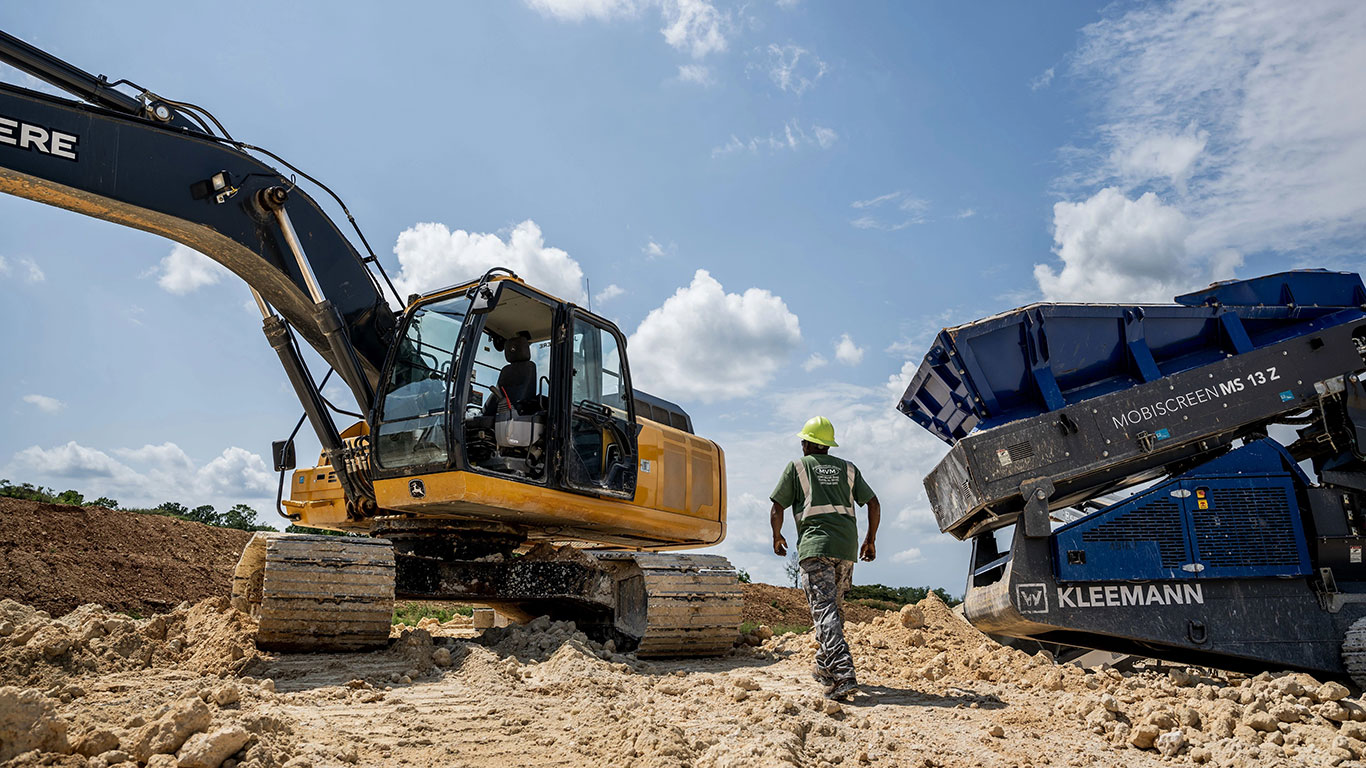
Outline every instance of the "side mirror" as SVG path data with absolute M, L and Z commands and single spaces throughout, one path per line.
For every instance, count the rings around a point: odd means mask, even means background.
M 272 442 L 272 452 L 275 471 L 280 472 L 291 470 L 296 467 L 296 460 L 295 447 L 292 440 L 283 440 Z
M 496 306 L 501 294 L 502 282 L 495 282 L 481 283 L 472 289 L 473 294 L 471 304 L 468 311 L 470 315 L 480 315 L 490 313 Z

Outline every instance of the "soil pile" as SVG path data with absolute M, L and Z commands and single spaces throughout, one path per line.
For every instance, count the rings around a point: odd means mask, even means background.
M 0 497 L 0 596 L 60 616 L 86 603 L 96 603 L 116 611 L 144 616 L 169 610 L 183 601 L 193 602 L 229 593 L 232 570 L 251 533 L 163 517 L 90 507 L 56 505 Z
M 2 606 L 7 621 L 39 626 L 23 644 L 10 632 L 0 649 L 3 659 L 34 645 L 26 663 L 47 669 L 33 676 L 6 665 L 0 686 L 0 760 L 12 765 L 277 767 L 373 765 L 464 766 L 505 765 L 765 766 L 957 768 L 1039 766 L 1356 766 L 1366 754 L 1366 710 L 1346 687 L 1300 674 L 1237 676 L 1185 668 L 1127 674 L 1111 669 L 1086 670 L 995 644 L 933 598 L 847 629 L 863 688 L 851 702 L 827 702 L 809 676 L 816 643 L 811 635 L 781 635 L 715 660 L 642 661 L 585 637 L 573 624 L 546 620 L 480 632 L 428 621 L 430 630 L 463 630 L 465 637 L 435 636 L 426 628 L 400 630 L 386 650 L 363 654 L 237 655 L 223 637 L 240 644 L 251 628 L 218 601 L 206 601 L 89 641 L 74 658 L 94 660 L 96 666 L 43 659 L 53 625 L 88 627 L 117 618 L 89 608 L 55 621 L 9 602 Z M 100 641 L 138 634 L 133 657 L 151 647 L 148 666 L 115 661 Z M 168 647 L 179 636 L 199 638 L 173 657 Z M 165 622 L 166 640 L 149 639 L 147 630 Z
M 742 584 L 744 604 L 742 612 L 742 621 L 759 625 L 779 626 L 802 625 L 809 626 L 811 622 L 808 602 L 803 592 L 799 589 L 759 583 Z M 844 607 L 844 614 L 846 622 L 865 622 L 882 615 L 882 611 L 846 601 Z

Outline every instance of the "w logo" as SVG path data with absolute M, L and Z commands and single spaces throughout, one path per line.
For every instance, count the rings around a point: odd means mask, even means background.
M 1046 584 L 1018 584 L 1016 588 L 1016 606 L 1018 611 L 1023 614 L 1028 613 L 1040 614 L 1049 612 Z

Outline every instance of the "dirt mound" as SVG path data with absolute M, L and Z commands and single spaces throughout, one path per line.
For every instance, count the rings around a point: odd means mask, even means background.
M 811 625 L 809 607 L 805 595 L 800 589 L 782 587 L 761 583 L 742 584 L 744 604 L 742 614 L 742 622 L 771 626 L 790 625 Z M 845 621 L 850 622 L 865 622 L 882 615 L 882 611 L 846 601 L 845 606 Z
M 783 635 L 719 659 L 643 662 L 586 639 L 572 624 L 541 619 L 527 625 L 487 630 L 473 638 L 435 637 L 424 628 L 401 631 L 385 651 L 351 654 L 257 655 L 244 678 L 231 646 L 249 632 L 220 601 L 210 601 L 137 623 L 88 607 L 55 621 L 26 606 L 0 602 L 0 621 L 36 629 L 23 645 L 44 655 L 40 634 L 121 621 L 134 625 L 85 642 L 75 660 L 94 660 L 95 667 L 26 656 L 28 664 L 46 667 L 39 687 L 4 687 L 14 677 L 0 677 L 0 760 L 13 756 L 9 765 L 115 765 L 128 758 L 147 766 L 212 766 L 481 765 L 798 766 L 910 766 L 924 768 L 1083 766 L 1348 766 L 1366 757 L 1366 711 L 1345 686 L 1299 674 L 1238 676 L 1185 668 L 1124 674 L 1112 669 L 1087 670 L 997 645 L 932 598 L 848 627 L 862 689 L 853 702 L 826 702 L 809 675 L 815 649 L 812 635 Z M 113 660 L 128 635 L 135 653 L 152 648 L 149 668 Z M 14 628 L 0 644 L 0 659 L 16 648 Z M 168 648 L 181 635 L 188 641 L 174 660 Z M 166 639 L 151 639 L 158 621 L 165 624 Z
M 0 497 L 0 595 L 58 616 L 89 602 L 114 610 L 143 616 L 168 610 L 182 602 L 192 602 L 229 593 L 232 570 L 251 533 L 162 517 L 89 507 L 55 505 Z
M 90 603 L 56 620 L 46 613 L 8 600 L 0 600 L 0 685 L 50 687 L 72 677 L 156 668 L 174 668 L 215 675 L 242 669 L 255 657 L 255 621 L 230 607 L 226 597 L 217 597 L 149 619 L 134 620 Z

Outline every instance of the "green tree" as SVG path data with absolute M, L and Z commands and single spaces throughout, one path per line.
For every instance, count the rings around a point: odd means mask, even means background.
M 155 514 L 167 515 L 184 519 L 188 519 L 189 511 L 184 505 L 177 502 L 167 501 L 156 507 L 151 511 Z
M 69 489 L 57 495 L 55 499 L 55 503 L 67 505 L 71 505 L 80 506 L 84 504 L 84 498 L 82 494 L 74 490 Z
M 222 525 L 222 518 L 216 511 L 212 505 L 202 505 L 190 510 L 187 514 L 187 518 L 195 522 L 199 522 L 207 525 L 216 526 Z
M 225 527 L 249 531 L 254 530 L 258 528 L 255 510 L 248 505 L 239 503 L 230 508 L 222 517 L 220 524 Z
M 113 510 L 120 508 L 117 500 L 102 496 L 88 503 L 88 506 L 93 506 L 102 507 Z
M 746 570 L 740 569 L 737 572 L 737 580 L 739 583 L 746 584 L 752 583 L 751 577 Z

